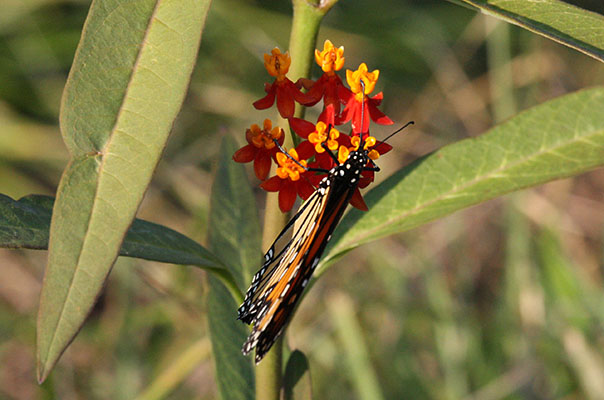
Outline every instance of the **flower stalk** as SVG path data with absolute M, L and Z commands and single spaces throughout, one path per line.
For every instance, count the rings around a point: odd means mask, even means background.
M 299 77 L 309 78 L 316 41 L 321 20 L 329 9 L 318 9 L 315 5 L 304 0 L 293 0 L 293 18 L 289 46 L 289 51 L 292 58 L 289 75 L 295 79 Z M 283 354 L 283 338 L 279 338 L 273 346 L 272 350 L 258 366 L 256 370 L 256 398 L 262 400 L 279 400 L 283 378 Z M 287 222 L 289 215 L 285 213 L 281 213 L 278 206 L 279 202 L 277 193 L 268 193 L 264 220 L 263 243 L 264 248 L 268 248 L 276 236 Z M 293 115 L 301 119 L 304 115 L 304 108 L 297 104 Z M 296 145 L 292 135 L 286 135 L 285 144 L 291 148 L 292 144 Z

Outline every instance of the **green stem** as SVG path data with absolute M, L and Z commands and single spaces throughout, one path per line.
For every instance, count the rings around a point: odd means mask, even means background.
M 516 114 L 517 107 L 514 95 L 514 90 L 513 75 L 511 65 L 510 40 L 510 31 L 509 24 L 490 17 L 485 17 L 485 23 L 486 27 L 490 32 L 486 40 L 487 56 L 489 68 L 489 84 L 491 92 L 491 97 L 494 122 L 497 124 Z
M 282 370 L 283 336 L 281 336 L 274 344 L 271 349 L 256 368 L 256 399 L 261 400 L 267 399 L 276 400 L 280 399 L 280 392 L 283 378 L 282 375 Z
M 333 0 L 323 1 L 323 4 L 319 5 L 320 1 L 304 0 L 292 0 L 293 6 L 293 18 L 289 46 L 288 50 L 292 59 L 289 71 L 288 76 L 294 82 L 300 78 L 308 78 L 314 61 L 314 52 L 320 24 L 322 19 L 329 10 L 338 0 Z M 296 104 L 295 117 L 300 118 L 304 117 L 305 108 L 299 104 Z M 299 145 L 299 139 L 296 135 L 291 135 L 294 145 Z
M 314 57 L 314 50 L 321 20 L 337 0 L 323 1 L 322 6 L 309 0 L 292 0 L 293 6 L 293 19 L 288 52 L 289 51 L 292 61 L 288 75 L 294 81 L 302 77 L 308 78 Z M 275 344 L 256 369 L 256 400 L 279 400 L 282 383 L 282 363 L 283 341 L 281 337 Z M 276 193 L 269 193 L 267 197 L 263 237 L 263 248 L 268 248 L 287 221 L 288 215 L 281 213 L 278 206 L 278 198 Z M 286 136 L 285 146 L 291 148 L 294 141 L 291 134 Z M 297 105 L 295 115 L 296 117 L 303 118 L 304 108 Z
M 293 0 L 293 18 L 289 46 L 288 50 L 292 59 L 288 75 L 293 82 L 302 77 L 309 78 L 311 67 L 314 61 L 314 51 L 320 23 L 324 15 L 323 11 L 304 0 Z M 295 117 L 303 117 L 304 108 L 297 103 Z
M 214 275 L 216 277 L 221 280 L 221 281 L 229 291 L 237 303 L 239 304 L 243 302 L 244 298 L 243 294 L 235 282 L 233 275 L 227 269 L 215 268 L 209 269 Z

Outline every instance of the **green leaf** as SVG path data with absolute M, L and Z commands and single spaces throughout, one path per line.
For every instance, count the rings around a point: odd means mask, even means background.
M 312 390 L 311 379 L 308 361 L 305 354 L 298 350 L 293 351 L 291 354 L 285 367 L 283 388 L 284 392 L 283 396 L 284 400 L 305 400 L 312 399 Z
M 604 16 L 577 7 L 558 0 L 541 0 L 537 1 L 517 0 L 462 0 L 466 3 L 478 8 L 484 13 L 509 22 L 575 49 L 603 62 L 604 60 Z
M 169 395 L 189 377 L 201 363 L 207 360 L 211 349 L 209 341 L 207 337 L 203 337 L 190 345 L 173 360 L 170 363 L 152 382 L 145 387 L 144 391 L 137 396 L 135 400 L 159 400 L 169 398 Z
M 601 326 L 604 316 L 601 311 L 604 304 L 604 297 L 600 289 L 597 285 L 590 286 L 593 282 L 581 274 L 580 270 L 567 259 L 555 230 L 544 228 L 536 235 L 537 249 L 535 256 L 536 261 L 539 267 L 546 302 L 550 314 L 559 322 L 564 322 L 584 331 L 588 331 L 594 326 Z
M 363 400 L 377 400 L 384 399 L 379 383 L 376 371 L 372 364 L 367 343 L 363 335 L 363 329 L 358 318 L 358 310 L 350 298 L 340 293 L 332 293 L 328 300 L 328 311 L 330 312 L 337 336 L 338 336 L 346 355 L 345 359 L 342 361 L 343 367 L 348 369 L 351 382 L 356 392 L 356 398 Z
M 223 284 L 212 276 L 208 276 L 210 290 L 207 296 L 208 312 L 208 317 L 215 367 L 216 379 L 222 400 L 235 400 L 254 399 L 255 388 L 253 367 L 251 358 L 243 356 L 241 352 L 241 347 L 249 332 L 245 325 L 236 319 L 238 304 L 229 293 Z
M 233 161 L 232 156 L 237 149 L 232 138 L 227 136 L 224 140 L 221 150 L 220 157 L 210 200 L 210 210 L 208 236 L 208 242 L 214 253 L 221 255 L 221 259 L 230 269 L 240 288 L 247 288 L 251 280 L 252 273 L 259 269 L 262 262 L 260 225 L 255 200 L 243 166 Z
M 47 249 L 51 216 L 54 199 L 50 197 L 34 195 L 24 197 L 16 201 L 5 195 L 0 194 L 0 247 L 11 248 Z
M 197 266 L 212 272 L 226 285 L 234 299 L 239 299 L 243 296 L 236 284 L 232 275 L 220 259 L 198 243 L 184 235 L 164 226 L 136 218 L 128 231 L 122 244 L 119 255 L 159 262 Z M 0 247 L 11 248 L 48 249 L 49 231 L 54 198 L 41 195 L 29 195 L 16 201 L 7 196 L 0 194 Z
M 186 0 L 175 2 L 152 0 L 97 0 L 92 4 L 63 95 L 60 119 L 62 135 L 72 158 L 59 184 L 50 231 L 49 259 L 41 295 L 38 323 L 38 378 L 43 381 L 62 353 L 77 333 L 92 307 L 117 256 L 124 236 L 133 219 L 163 149 L 174 119 L 181 105 L 195 60 L 209 1 Z
M 243 272 L 258 268 L 261 260 L 259 223 L 254 198 L 243 167 L 232 160 L 235 147 L 232 138 L 226 137 L 220 151 L 220 158 L 212 191 L 209 224 L 209 247 L 216 254 L 220 254 L 226 264 L 232 266 L 231 270 L 237 281 L 247 284 L 248 277 Z M 210 290 L 208 294 L 208 317 L 218 385 L 222 400 L 239 399 L 253 399 L 255 391 L 253 367 L 251 357 L 245 357 L 241 352 L 241 347 L 249 332 L 246 325 L 236 319 L 238 306 L 242 298 L 236 303 L 220 282 L 210 276 L 209 281 Z
M 370 192 L 365 198 L 371 211 L 364 213 L 354 209 L 347 214 L 337 229 L 331 246 L 321 265 L 326 266 L 346 252 L 364 243 L 392 234 L 410 229 L 462 209 L 510 192 L 582 173 L 604 165 L 604 88 L 592 88 L 558 98 L 521 113 L 479 137 L 464 140 L 448 146 L 418 160 L 394 174 Z
M 124 240 L 119 255 L 124 256 L 138 258 L 161 262 L 177 264 L 194 265 L 212 270 L 225 268 L 221 261 L 204 247 L 188 237 L 169 228 L 143 220 L 135 219 Z M 24 197 L 16 201 L 7 196 L 0 194 L 0 247 L 38 249 L 47 249 L 49 230 L 54 199 L 50 197 L 41 195 L 32 195 Z

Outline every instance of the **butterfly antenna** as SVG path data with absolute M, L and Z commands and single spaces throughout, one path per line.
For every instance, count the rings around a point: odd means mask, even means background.
M 415 124 L 414 123 L 414 121 L 409 121 L 403 126 L 394 132 L 389 135 L 384 139 L 378 142 L 380 143 L 384 143 L 389 139 L 406 128 L 407 126 Z
M 328 170 L 320 168 L 310 168 L 303 165 L 297 160 L 290 155 L 278 142 L 277 139 L 272 138 L 275 144 L 283 154 L 291 160 L 300 167 L 306 171 L 317 172 L 327 173 L 329 171 Z

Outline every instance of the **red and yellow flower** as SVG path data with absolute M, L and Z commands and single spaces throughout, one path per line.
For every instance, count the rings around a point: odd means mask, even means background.
M 392 125 L 393 121 L 376 108 L 382 103 L 383 95 L 381 92 L 372 97 L 368 96 L 374 89 L 379 76 L 379 69 L 369 72 L 366 64 L 362 63 L 356 71 L 347 70 L 346 73 L 347 82 L 351 89 L 352 94 L 346 100 L 346 105 L 341 118 L 337 123 L 340 124 L 351 121 L 353 134 L 365 133 L 369 131 L 370 120 L 382 125 Z
M 325 40 L 323 51 L 315 50 L 315 61 L 325 73 L 312 85 L 307 93 L 307 97 L 311 100 L 304 105 L 314 105 L 323 98 L 324 104 L 324 108 L 318 120 L 322 121 L 329 125 L 335 125 L 336 121 L 336 117 L 340 114 L 341 106 L 351 95 L 351 91 L 344 86 L 341 79 L 335 72 L 340 70 L 344 66 L 345 57 L 343 56 L 344 50 L 343 46 L 336 48 L 329 40 Z
M 254 170 L 258 179 L 265 180 L 268 175 L 271 165 L 271 158 L 280 153 L 275 141 L 282 145 L 285 139 L 283 129 L 276 127 L 273 128 L 271 120 L 265 119 L 262 130 L 257 124 L 253 124 L 250 128 L 246 130 L 246 139 L 248 144 L 235 152 L 233 156 L 234 161 L 244 163 L 254 161 Z
M 279 192 L 278 201 L 279 199 L 279 206 L 282 212 L 288 212 L 293 206 L 298 195 L 305 200 L 314 192 L 314 188 L 305 175 L 310 173 L 307 170 L 307 163 L 298 153 L 296 149 L 290 149 L 287 155 L 283 153 L 277 153 L 276 157 L 279 167 L 277 168 L 276 175 L 263 182 L 260 186 L 264 189 L 270 192 Z
M 265 190 L 279 193 L 279 207 L 284 213 L 292 208 L 297 196 L 306 199 L 314 192 L 315 187 L 325 174 L 316 174 L 316 170 L 330 170 L 337 162 L 344 163 L 352 150 L 358 150 L 362 139 L 370 160 L 374 160 L 392 149 L 390 145 L 378 141 L 368 133 L 371 121 L 385 125 L 393 124 L 392 120 L 377 109 L 384 97 L 381 92 L 370 98 L 379 77 L 379 70 L 369 71 L 366 64 L 362 63 L 356 71 L 346 70 L 346 80 L 350 88 L 346 87 L 336 72 L 343 68 L 345 60 L 343 47 L 335 47 L 328 39 L 321 50 L 315 50 L 315 60 L 324 73 L 318 80 L 300 79 L 295 83 L 287 78 L 291 60 L 289 54 L 276 48 L 264 56 L 264 65 L 269 74 L 275 78 L 272 84 L 265 84 L 266 96 L 253 103 L 256 109 L 267 109 L 275 103 L 281 116 L 287 118 L 292 132 L 303 140 L 298 146 L 285 154 L 280 147 L 284 141 L 284 132 L 278 127 L 273 128 L 270 120 L 265 120 L 263 128 L 253 124 L 246 132 L 247 145 L 238 150 L 233 156 L 234 160 L 240 162 L 254 161 L 254 170 L 257 177 L 264 181 L 260 186 Z M 369 160 L 366 169 L 361 174 L 358 186 L 349 203 L 362 210 L 368 210 L 358 188 L 363 188 L 373 182 L 375 172 L 369 169 L 376 166 Z M 323 107 L 316 124 L 293 116 L 296 102 L 305 106 L 311 106 L 323 100 Z M 343 134 L 339 126 L 351 121 L 351 135 Z M 273 160 L 277 163 L 276 174 L 266 180 Z M 307 93 L 302 93 L 301 88 L 308 89 Z
M 282 53 L 278 48 L 274 48 L 270 54 L 264 54 L 264 64 L 266 69 L 271 76 L 275 77 L 275 81 L 271 84 L 265 84 L 265 90 L 267 95 L 261 99 L 253 103 L 254 107 L 260 110 L 270 108 L 274 103 L 276 98 L 277 105 L 280 115 L 284 118 L 288 118 L 293 116 L 295 109 L 295 101 L 301 104 L 307 103 L 309 99 L 306 95 L 301 92 L 299 87 L 286 77 L 288 71 L 291 63 L 291 59 L 288 52 Z

